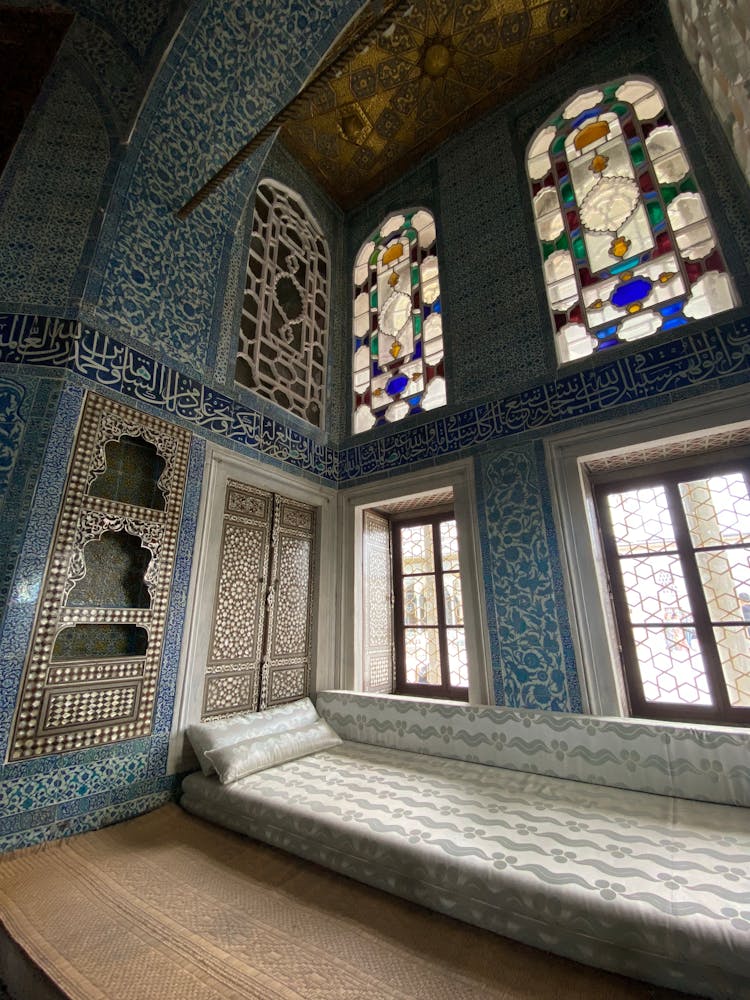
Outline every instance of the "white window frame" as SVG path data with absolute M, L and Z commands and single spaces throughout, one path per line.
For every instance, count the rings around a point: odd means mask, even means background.
M 464 607 L 465 631 L 469 677 L 469 703 L 494 704 L 492 665 L 489 644 L 474 479 L 474 467 L 472 459 L 464 459 L 439 467 L 392 477 L 341 491 L 339 498 L 339 591 L 340 623 L 338 631 L 338 650 L 335 682 L 337 687 L 362 692 L 364 675 L 361 636 L 364 625 L 361 569 L 362 553 L 363 513 L 366 508 L 408 497 L 428 494 L 452 486 L 454 511 L 460 539 L 459 561 Z
M 628 715 L 614 616 L 610 601 L 595 509 L 586 464 L 596 458 L 618 456 L 662 442 L 690 442 L 720 431 L 750 429 L 750 410 L 746 386 L 740 386 L 631 416 L 554 436 L 544 442 L 556 525 L 560 546 L 566 596 L 570 613 L 571 632 L 579 670 L 584 711 L 593 715 L 624 717 Z
M 242 457 L 221 447 L 209 443 L 207 450 L 178 676 L 168 758 L 167 773 L 172 774 L 197 766 L 184 732 L 189 724 L 200 721 L 203 678 L 212 624 L 213 608 L 219 565 L 226 485 L 229 478 L 238 479 L 260 489 L 294 499 L 315 507 L 317 512 L 317 533 L 315 557 L 317 596 L 312 622 L 310 677 L 310 692 L 334 686 L 334 658 L 335 636 L 330 624 L 336 615 L 336 561 L 337 533 L 336 491 L 307 481 L 258 461 Z

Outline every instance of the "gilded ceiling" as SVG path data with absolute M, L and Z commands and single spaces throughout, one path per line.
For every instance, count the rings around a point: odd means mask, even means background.
M 366 37 L 367 45 L 346 39 L 344 59 L 339 45 L 336 59 L 295 100 L 283 116 L 282 140 L 340 206 L 348 209 L 410 167 L 450 135 L 492 107 L 518 93 L 569 55 L 575 45 L 592 35 L 601 19 L 610 18 L 618 3 L 605 0 L 418 0 L 398 4 Z

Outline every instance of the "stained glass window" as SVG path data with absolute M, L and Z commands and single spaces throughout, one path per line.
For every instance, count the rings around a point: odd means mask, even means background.
M 322 426 L 325 404 L 329 262 L 327 244 L 317 224 L 297 194 L 265 178 L 257 190 L 234 380 L 317 426 Z
M 651 80 L 630 78 L 581 92 L 563 107 L 536 133 L 526 155 L 536 228 L 542 252 L 544 276 L 559 360 L 564 363 L 624 343 L 665 332 L 733 307 L 738 302 L 706 206 L 678 134 L 669 117 L 662 94 Z
M 361 247 L 354 264 L 353 352 L 354 434 L 410 415 L 441 406 L 446 403 L 441 304 L 434 216 L 426 209 L 412 209 L 389 215 Z

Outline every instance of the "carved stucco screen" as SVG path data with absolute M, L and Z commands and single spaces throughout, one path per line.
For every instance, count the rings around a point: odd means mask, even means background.
M 39 609 L 19 695 L 9 758 L 13 760 L 63 752 L 150 734 L 182 503 L 190 436 L 187 431 L 93 394 L 87 395 L 70 467 L 70 472 L 39 601 Z
M 236 381 L 318 427 L 322 427 L 324 418 L 327 356 L 327 330 L 330 263 L 327 244 L 317 224 L 296 194 L 265 179 L 257 189 L 235 373 Z
M 217 586 L 204 682 L 201 715 L 205 719 L 242 711 L 253 711 L 304 696 L 308 692 L 310 657 L 310 635 L 313 600 L 313 564 L 316 514 L 313 508 L 230 479 L 226 490 Z
M 672 123 L 661 92 L 650 79 L 632 77 L 578 93 L 537 132 L 527 153 L 527 167 L 558 359 L 565 363 L 623 343 L 674 331 L 693 321 L 733 307 L 737 300 L 709 215 L 678 133 Z

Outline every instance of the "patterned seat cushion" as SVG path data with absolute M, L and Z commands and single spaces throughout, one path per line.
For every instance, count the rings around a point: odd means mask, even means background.
M 194 773 L 184 780 L 182 804 L 189 811 L 445 913 L 578 960 L 695 993 L 719 997 L 750 996 L 750 813 L 744 808 L 670 798 L 345 741 L 341 746 L 221 786 L 216 779 Z

